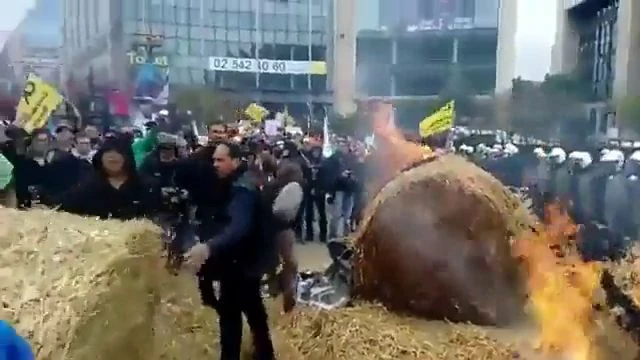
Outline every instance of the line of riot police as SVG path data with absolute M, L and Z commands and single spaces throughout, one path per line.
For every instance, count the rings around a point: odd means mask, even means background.
M 465 145 L 460 146 L 458 150 L 492 174 L 507 186 L 517 189 L 525 189 L 533 211 L 539 216 L 543 215 L 545 205 L 555 201 L 565 206 L 575 223 L 579 225 L 578 244 L 584 259 L 597 260 L 620 257 L 640 237 L 640 150 L 636 147 L 625 148 L 618 146 L 614 148 L 601 147 L 597 149 L 568 151 L 558 146 L 537 147 L 527 146 L 514 147 L 513 144 L 488 146 L 481 144 L 475 148 Z

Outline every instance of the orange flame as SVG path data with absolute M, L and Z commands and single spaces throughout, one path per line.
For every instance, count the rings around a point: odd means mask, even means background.
M 538 349 L 547 354 L 558 354 L 573 360 L 595 360 L 597 351 L 594 342 L 595 322 L 593 318 L 592 297 L 599 284 L 601 267 L 599 263 L 585 263 L 571 246 L 571 240 L 577 233 L 577 228 L 565 211 L 555 204 L 547 207 L 545 228 L 528 238 L 518 240 L 514 245 L 514 253 L 523 260 L 527 270 L 527 282 L 529 293 L 529 303 L 532 314 L 539 327 L 540 333 Z
M 423 147 L 418 144 L 407 141 L 403 135 L 390 121 L 393 111 L 393 104 L 383 103 L 374 104 L 375 107 L 372 113 L 373 121 L 373 129 L 376 136 L 377 146 L 376 155 L 381 163 L 383 163 L 389 172 L 394 175 L 403 169 L 421 160 L 435 155 L 428 147 Z

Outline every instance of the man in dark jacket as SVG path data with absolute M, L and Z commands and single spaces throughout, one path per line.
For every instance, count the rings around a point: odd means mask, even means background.
M 327 190 L 330 209 L 331 218 L 329 222 L 329 237 L 333 238 L 346 236 L 350 230 L 350 221 L 353 208 L 354 194 L 356 190 L 356 180 L 354 172 L 355 164 L 355 159 L 348 149 L 343 143 L 338 150 L 331 157 L 326 160 L 325 169 L 325 182 Z
M 274 358 L 273 346 L 270 337 L 266 311 L 261 297 L 261 278 L 271 257 L 265 257 L 264 251 L 266 244 L 262 241 L 260 219 L 260 198 L 258 189 L 243 172 L 241 166 L 243 151 L 239 145 L 232 143 L 225 143 L 217 146 L 213 156 L 214 165 L 218 176 L 223 180 L 224 200 L 209 207 L 207 218 L 203 219 L 203 230 L 200 237 L 204 242 L 196 245 L 185 255 L 186 265 L 199 272 L 199 283 L 204 303 L 213 306 L 218 310 L 220 327 L 221 359 L 239 360 L 242 334 L 242 313 L 246 315 L 253 337 L 256 359 L 270 360 Z M 220 297 L 217 301 L 213 296 L 212 283 L 217 278 L 220 282 Z
M 13 173 L 18 208 L 29 208 L 37 199 L 46 186 L 48 181 L 46 155 L 49 150 L 51 141 L 49 132 L 45 129 L 36 129 L 30 136 L 23 130 L 16 127 L 0 127 L 0 131 L 4 131 L 7 135 L 5 140 L 0 145 L 2 153 L 6 158 L 14 166 Z
M 302 168 L 305 180 L 304 189 L 304 200 L 303 202 L 305 215 L 306 235 L 306 241 L 312 241 L 314 237 L 313 233 L 314 227 L 315 210 L 318 213 L 319 239 L 322 243 L 327 241 L 327 224 L 326 201 L 326 189 L 322 181 L 324 177 L 324 160 L 321 147 L 312 147 L 309 152 L 303 154 L 304 158 L 307 162 L 307 166 Z
M 55 131 L 56 135 L 53 148 L 48 152 L 46 157 L 48 182 L 45 190 L 48 196 L 57 197 L 75 187 L 87 176 L 91 167 L 87 162 L 75 156 L 72 151 L 75 137 L 70 126 L 63 123 L 58 126 Z

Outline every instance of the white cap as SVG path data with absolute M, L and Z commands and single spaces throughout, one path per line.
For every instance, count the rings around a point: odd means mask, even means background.
M 158 112 L 159 117 L 160 116 L 168 116 L 169 114 L 168 110 L 164 109 L 163 109 Z

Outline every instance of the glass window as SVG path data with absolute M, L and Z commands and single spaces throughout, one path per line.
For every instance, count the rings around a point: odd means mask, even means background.
M 250 42 L 252 41 L 251 36 L 251 32 L 248 30 L 240 30 L 240 41 L 245 42 Z
M 134 19 L 136 18 L 137 8 L 137 3 L 133 1 L 125 1 L 123 7 L 124 5 L 123 11 L 124 15 L 124 19 Z
M 143 16 L 148 16 L 147 13 L 147 5 L 145 0 L 135 2 L 137 3 L 137 17 L 138 19 L 142 19 Z
M 168 52 L 172 53 L 177 51 L 176 47 L 176 39 L 174 38 L 166 38 L 163 43 L 163 50 L 165 50 Z
M 463 0 L 463 5 L 462 12 L 461 16 L 464 17 L 473 18 L 475 15 L 475 0 Z
M 217 28 L 215 31 L 215 39 L 218 40 L 226 40 L 227 34 L 227 30 L 223 28 Z
M 176 8 L 172 6 L 165 6 L 164 11 L 164 21 L 170 23 L 175 23 L 176 21 Z
M 131 34 L 136 32 L 136 26 L 135 22 L 131 21 L 124 21 L 123 28 L 125 34 Z
M 240 3 L 239 4 L 240 11 L 250 11 L 252 8 L 253 4 L 252 4 L 254 0 L 234 0 Z
M 180 25 L 179 27 L 178 25 L 178 34 L 177 32 L 178 37 L 187 38 L 189 37 L 189 32 L 188 27 L 184 25 Z
M 288 26 L 287 19 L 287 15 L 281 14 L 277 14 L 273 16 L 275 16 L 276 26 L 276 30 L 287 30 Z
M 208 40 L 206 40 L 204 45 L 205 55 L 206 56 L 214 56 L 215 54 L 215 45 L 214 41 Z
M 261 25 L 262 29 L 267 30 L 276 30 L 277 27 L 275 15 L 270 14 L 266 14 L 262 16 L 262 23 Z
M 292 43 L 293 44 L 297 43 L 297 32 L 290 31 L 292 32 L 286 32 L 287 38 L 286 42 L 288 43 Z
M 297 16 L 298 29 L 301 30 L 305 30 L 307 29 L 309 25 L 308 22 L 308 17 L 305 15 L 301 15 Z
M 238 12 L 240 10 L 239 1 L 237 0 L 228 0 L 227 3 L 227 10 L 230 11 Z
M 200 40 L 196 40 L 192 39 L 193 40 L 189 40 L 189 55 L 196 56 L 201 54 L 201 44 Z
M 163 27 L 167 36 L 177 36 L 177 34 L 178 26 L 174 25 L 165 24 Z
M 227 40 L 230 41 L 234 41 L 236 42 L 240 40 L 239 38 L 239 34 L 238 30 L 228 30 L 227 33 Z
M 190 8 L 189 10 L 189 14 L 192 25 L 194 23 L 200 23 L 200 17 L 201 19 L 200 13 L 200 9 L 198 8 Z
M 204 74 L 202 70 L 203 69 L 191 68 L 190 71 L 191 78 L 191 82 L 194 84 L 200 84 L 200 85 L 204 84 Z
M 315 44 L 322 44 L 322 33 L 317 32 L 313 32 L 312 35 L 312 43 Z
M 255 57 L 253 44 L 249 43 L 246 43 L 242 42 L 244 43 L 240 43 L 240 56 L 244 58 L 251 58 Z
M 196 25 L 194 25 L 189 28 L 189 37 L 192 39 L 199 39 L 203 38 L 204 29 Z
M 232 57 L 238 57 L 239 50 L 240 48 L 238 43 L 236 42 L 230 42 L 228 43 L 227 44 L 227 56 Z
M 224 27 L 226 26 L 225 17 L 225 13 L 223 12 L 214 12 L 212 17 L 211 15 L 209 19 L 213 19 L 211 24 L 215 27 Z
M 314 16 L 312 19 L 312 30 L 317 31 L 324 31 L 325 27 L 325 18 L 320 16 Z
M 215 29 L 210 27 L 203 27 L 202 29 L 204 38 L 208 40 L 212 40 L 215 39 Z
M 150 11 L 150 18 L 151 20 L 162 21 L 163 19 L 162 6 L 160 5 L 152 5 Z
M 239 25 L 240 29 L 247 29 L 249 30 L 254 28 L 255 27 L 253 14 L 249 12 L 241 12 L 243 13 L 239 13 Z
M 309 38 L 309 34 L 306 32 L 298 32 L 299 43 L 302 44 L 306 45 L 309 44 L 310 39 Z
M 217 56 L 226 56 L 226 43 L 222 41 L 216 41 L 214 44 L 215 48 L 214 49 L 214 55 Z
M 176 9 L 177 13 L 177 23 L 180 24 L 187 24 L 188 22 L 188 12 L 186 8 L 178 8 Z
M 212 0 L 215 1 L 215 6 L 214 4 L 215 10 L 226 10 L 226 0 Z
M 289 16 L 287 16 L 287 25 L 289 30 L 297 31 L 298 25 L 296 16 L 292 14 L 289 14 Z
M 188 40 L 180 38 L 178 38 L 177 41 L 177 53 L 180 55 L 187 55 L 189 50 L 189 45 Z
M 285 31 L 278 31 L 277 33 L 276 31 L 276 35 L 275 39 L 276 43 L 282 44 L 286 43 L 287 36 Z
M 227 27 L 230 29 L 235 29 L 239 28 L 239 14 L 234 12 L 228 12 L 227 15 Z
M 263 43 L 273 43 L 275 40 L 275 32 L 273 31 L 264 31 L 262 37 L 263 35 Z

